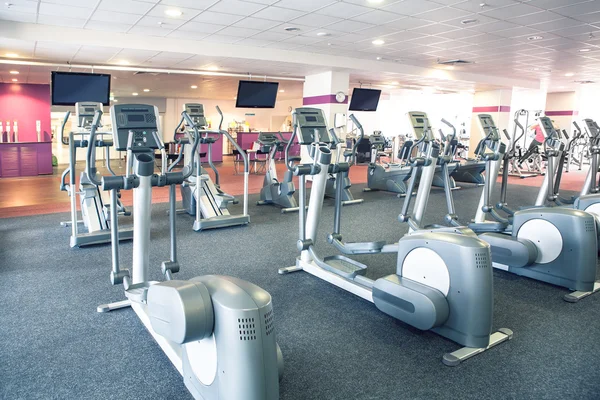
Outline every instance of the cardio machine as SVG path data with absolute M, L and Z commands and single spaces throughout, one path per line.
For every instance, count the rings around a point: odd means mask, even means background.
M 329 132 L 332 142 L 331 146 L 332 154 L 339 162 L 341 156 L 344 156 L 344 161 L 348 163 L 350 167 L 356 162 L 352 157 L 353 154 L 356 154 L 356 150 L 363 139 L 361 135 L 355 142 L 352 149 L 348 149 L 344 150 L 344 144 L 338 137 L 334 128 L 330 128 Z M 364 199 L 355 199 L 350 190 L 351 184 L 349 176 L 349 171 L 346 171 L 341 182 L 342 188 L 342 206 L 360 204 L 364 202 Z M 335 174 L 330 174 L 326 186 L 325 197 L 330 198 L 335 198 L 337 191 L 337 180 Z
M 483 139 L 479 143 L 475 151 L 475 159 L 466 159 L 463 161 L 457 158 L 459 143 L 456 137 L 456 130 L 454 126 L 444 119 L 441 121 L 452 129 L 452 134 L 445 136 L 441 130 L 439 131 L 441 140 L 445 145 L 445 149 L 449 149 L 444 154 L 452 156 L 451 160 L 457 164 L 458 168 L 451 174 L 451 178 L 456 182 L 469 183 L 473 183 L 477 185 L 483 185 L 485 181 L 483 173 L 485 170 L 485 161 L 481 160 L 481 151 Z
M 191 161 L 182 171 L 166 172 L 166 154 L 157 126 L 159 116 L 157 107 L 140 104 L 124 104 L 111 107 L 116 150 L 127 151 L 127 176 L 103 176 L 96 182 L 103 190 L 110 191 L 112 209 L 115 214 L 116 190 L 133 190 L 135 202 L 134 219 L 133 263 L 131 271 L 120 268 L 117 224 L 112 224 L 112 265 L 111 280 L 113 284 L 124 284 L 126 300 L 98 307 L 98 312 L 106 312 L 130 306 L 182 376 L 189 392 L 196 400 L 223 399 L 233 400 L 244 399 L 279 399 L 279 380 L 283 366 L 283 359 L 275 338 L 272 302 L 269 293 L 251 283 L 231 277 L 214 275 L 200 276 L 186 281 L 173 279 L 173 274 L 180 270 L 176 257 L 176 185 L 183 183 L 193 170 Z M 161 282 L 149 281 L 149 265 L 152 188 L 169 186 L 171 258 L 160 267 L 166 280 Z M 196 151 L 201 135 L 185 111 L 182 116 L 194 130 L 192 150 Z M 88 151 L 88 168 L 95 141 L 95 129 L 102 113 L 98 110 L 91 135 L 91 145 Z M 161 173 L 155 174 L 154 150 L 161 150 L 163 163 Z
M 247 225 L 251 221 L 248 212 L 248 186 L 249 164 L 247 155 L 226 130 L 222 130 L 223 115 L 218 105 L 216 108 L 221 118 L 218 131 L 206 129 L 207 123 L 204 113 L 204 108 L 202 104 L 189 103 L 184 105 L 184 109 L 194 123 L 193 127 L 189 126 L 186 121 L 182 118 L 175 131 L 176 135 L 181 124 L 186 124 L 186 129 L 195 134 L 194 126 L 200 134 L 200 144 L 207 144 L 208 162 L 215 175 L 215 183 L 211 179 L 207 170 L 202 167 L 199 153 L 190 153 L 189 157 L 193 159 L 195 164 L 195 169 L 191 176 L 181 186 L 182 199 L 184 210 L 190 215 L 195 216 L 193 227 L 194 231 L 243 225 Z M 234 197 L 223 192 L 219 185 L 219 173 L 212 161 L 212 146 L 216 143 L 220 136 L 226 137 L 242 155 L 244 162 L 244 181 L 243 214 L 239 215 L 231 215 L 228 209 L 229 204 L 237 202 Z M 187 144 L 183 143 L 182 152 Z
M 260 200 L 256 203 L 259 205 L 273 204 L 281 207 L 281 213 L 294 212 L 298 210 L 298 206 L 294 196 L 296 190 L 294 185 L 292 172 L 286 169 L 284 176 L 283 181 L 279 181 L 276 168 L 275 160 L 275 156 L 277 152 L 283 151 L 284 146 L 289 146 L 291 142 L 286 141 L 280 133 L 278 138 L 274 133 L 266 133 L 260 132 L 257 140 L 260 146 L 260 151 L 267 154 L 267 164 L 268 166 L 260 193 Z M 289 162 L 296 162 L 300 161 L 301 157 L 289 157 Z
M 102 110 L 102 103 L 92 102 L 79 102 L 75 105 L 78 130 L 70 132 L 65 138 L 65 131 L 71 112 L 67 112 L 64 118 L 61 129 L 61 142 L 69 147 L 69 165 L 61 175 L 60 191 L 67 191 L 70 198 L 70 221 L 61 222 L 61 226 L 71 227 L 70 247 L 78 247 L 97 244 L 107 243 L 111 241 L 110 229 L 111 215 L 107 200 L 99 189 L 90 179 L 86 171 L 81 172 L 78 187 L 76 183 L 76 175 L 77 149 L 87 149 L 90 145 L 90 132 L 92 121 L 97 110 Z M 97 132 L 98 139 L 94 146 L 98 148 L 103 148 L 105 152 L 106 167 L 112 175 L 116 175 L 110 166 L 110 149 L 113 145 L 113 140 L 104 138 L 107 136 L 112 136 L 112 132 Z M 119 240 L 131 240 L 133 233 L 132 228 L 124 228 L 119 231 Z M 118 210 L 117 215 L 128 216 L 132 214 L 122 205 L 119 191 L 117 204 Z M 96 152 L 92 156 L 90 172 L 96 174 Z M 77 198 L 79 196 L 79 206 L 82 220 L 78 220 Z M 69 182 L 65 181 L 69 175 Z M 78 225 L 83 224 L 83 229 Z
M 539 207 L 513 211 L 509 218 L 502 217 L 497 210 L 502 203 L 495 208 L 490 199 L 506 149 L 505 144 L 501 142 L 498 130 L 490 114 L 479 114 L 478 118 L 481 128 L 488 140 L 488 146 L 492 151 L 484 155 L 487 161 L 486 180 L 474 221 L 469 227 L 491 246 L 493 266 L 512 273 L 570 289 L 575 291 L 564 296 L 565 301 L 575 302 L 599 290 L 600 286 L 595 280 L 596 276 L 597 250 L 596 223 L 594 217 L 590 214 L 576 209 Z M 446 191 L 449 214 L 446 221 L 456 220 L 451 195 Z M 486 216 L 491 216 L 494 221 L 486 221 Z
M 332 163 L 332 156 L 327 141 L 327 128 L 324 112 L 315 108 L 299 108 L 294 111 L 294 133 L 301 144 L 310 145 L 309 153 L 313 161 L 309 164 L 297 164 L 290 167 L 299 178 L 299 213 L 300 237 L 297 244 L 300 254 L 294 266 L 280 269 L 280 274 L 303 270 L 315 276 L 373 303 L 381 311 L 420 330 L 431 330 L 466 347 L 443 356 L 443 363 L 452 366 L 511 338 L 513 333 L 507 329 L 492 333 L 493 298 L 489 245 L 473 236 L 444 232 L 419 230 L 422 216 L 426 206 L 436 165 L 437 152 L 430 133 L 424 132 L 418 144 L 422 146 L 423 156 L 409 159 L 411 174 L 409 189 L 414 189 L 418 173 L 422 171 L 413 219 L 408 213 L 411 196 L 406 196 L 400 220 L 408 223 L 415 231 L 392 244 L 382 242 L 343 243 L 341 232 L 341 186 L 337 187 L 333 233 L 328 236 L 328 241 L 342 254 L 322 258 L 317 254 L 315 246 L 328 174 L 334 173 L 339 183 L 350 166 L 345 161 Z M 374 280 L 364 277 L 368 266 L 347 256 L 384 253 L 397 253 L 396 273 Z M 306 175 L 313 175 L 308 212 L 305 216 Z M 363 128 L 352 114 L 353 122 L 363 135 Z M 316 143 L 315 138 L 325 141 Z

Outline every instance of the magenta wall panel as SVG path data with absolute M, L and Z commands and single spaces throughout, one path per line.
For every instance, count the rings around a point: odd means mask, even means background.
M 29 145 L 25 144 L 20 146 L 20 176 L 34 176 L 38 175 L 38 160 L 36 144 L 31 144 Z
M 17 177 L 20 175 L 19 146 L 5 145 L 0 145 L 0 153 L 2 173 L 1 172 L 2 177 Z
M 41 121 L 41 132 L 51 132 L 51 112 L 50 85 L 18 84 L 0 83 L 0 119 L 6 131 L 5 122 L 10 119 L 11 131 L 15 120 L 18 122 L 19 142 L 37 142 L 36 125 L 37 120 Z
M 36 144 L 37 150 L 37 159 L 38 175 L 47 174 L 53 174 L 52 159 L 52 144 L 49 142 L 45 143 L 40 143 Z

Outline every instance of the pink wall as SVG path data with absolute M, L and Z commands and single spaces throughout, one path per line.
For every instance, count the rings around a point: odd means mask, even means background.
M 0 84 L 0 122 L 2 120 L 3 130 L 6 131 L 5 125 L 7 120 L 10 120 L 12 134 L 15 119 L 17 121 L 19 137 L 19 142 L 37 142 L 36 125 L 37 120 L 41 120 L 41 132 L 48 132 L 43 141 L 50 141 L 51 123 L 51 110 L 50 85 L 18 84 Z

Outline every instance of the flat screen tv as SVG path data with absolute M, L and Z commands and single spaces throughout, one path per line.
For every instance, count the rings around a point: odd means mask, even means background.
M 381 94 L 381 90 L 372 89 L 354 88 L 350 102 L 349 111 L 376 111 Z
M 236 104 L 236 108 L 274 108 L 278 91 L 279 82 L 267 82 L 247 81 L 241 80 L 239 83 Z
M 110 106 L 110 95 L 111 75 L 107 74 L 77 73 L 53 71 L 51 77 L 51 89 L 52 105 L 72 106 L 76 103 L 85 101 L 90 102 L 99 102 L 106 106 Z

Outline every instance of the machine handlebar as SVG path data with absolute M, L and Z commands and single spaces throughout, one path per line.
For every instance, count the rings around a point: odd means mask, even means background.
M 69 140 L 64 137 L 66 136 L 64 136 L 66 124 L 70 116 L 71 112 L 69 111 L 67 111 L 62 123 L 61 128 L 61 142 L 65 145 L 69 145 Z

